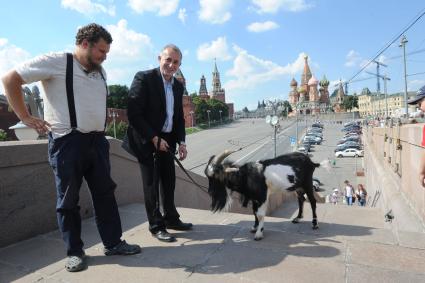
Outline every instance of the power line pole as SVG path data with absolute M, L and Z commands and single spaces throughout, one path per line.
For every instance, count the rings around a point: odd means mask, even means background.
M 407 80 L 406 61 L 406 57 L 405 46 L 408 41 L 405 35 L 403 35 L 399 46 L 403 48 L 403 52 L 404 70 L 404 79 L 405 83 L 404 92 L 404 98 L 405 110 L 406 118 L 409 118 L 408 113 L 407 94 Z

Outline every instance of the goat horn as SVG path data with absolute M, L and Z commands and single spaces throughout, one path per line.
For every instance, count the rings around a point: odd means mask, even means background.
M 215 160 L 213 162 L 214 165 L 220 165 L 224 159 L 230 155 L 231 154 L 237 151 L 227 150 L 225 150 L 222 154 L 215 158 Z
M 225 169 L 225 173 L 228 173 L 235 172 L 239 171 L 239 168 L 236 168 L 230 167 Z

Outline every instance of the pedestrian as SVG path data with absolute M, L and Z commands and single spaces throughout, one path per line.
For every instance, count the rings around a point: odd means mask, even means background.
M 81 237 L 81 218 L 78 205 L 80 188 L 84 177 L 91 193 L 97 227 L 104 246 L 104 255 L 130 255 L 140 253 L 142 249 L 137 245 L 131 245 L 122 240 L 122 228 L 114 191 L 116 185 L 110 175 L 109 145 L 104 133 L 105 127 L 107 86 L 105 72 L 101 65 L 109 51 L 112 40 L 111 34 L 98 24 L 93 23 L 79 28 L 76 37 L 76 45 L 74 53 L 52 53 L 40 56 L 22 64 L 3 77 L 3 83 L 9 103 L 20 120 L 26 125 L 36 130 L 40 134 L 48 133 L 48 149 L 49 161 L 55 177 L 57 196 L 56 210 L 59 228 L 65 242 L 68 257 L 65 266 L 67 271 L 74 272 L 85 269 L 87 265 Z M 21 93 L 21 85 L 41 81 L 45 91 L 44 106 L 45 111 L 44 116 L 45 120 L 32 116 L 28 111 Z
M 417 104 L 419 108 L 419 109 L 423 114 L 425 111 L 425 85 L 418 90 L 416 97 L 408 101 L 408 104 Z M 425 151 L 423 148 L 420 162 L 419 167 L 419 180 L 422 187 L 425 188 Z M 423 126 L 422 137 L 421 145 L 424 149 L 425 145 L 425 125 Z
M 345 196 L 347 205 L 351 206 L 353 202 L 353 198 L 354 192 L 352 185 L 350 184 L 348 180 L 346 180 L 344 181 L 345 187 Z
M 185 125 L 182 102 L 184 85 L 173 76 L 181 66 L 182 54 L 179 48 L 173 44 L 168 44 L 161 51 L 158 57 L 159 64 L 158 68 L 138 72 L 135 76 L 129 91 L 128 110 L 129 127 L 127 133 L 129 145 L 139 161 L 143 182 L 144 201 L 149 223 L 149 229 L 153 237 L 165 242 L 172 242 L 177 239 L 168 232 L 166 228 L 177 230 L 192 230 L 192 224 L 182 222 L 175 206 L 174 200 L 175 182 L 175 175 L 174 154 L 178 143 L 178 153 L 180 160 L 185 159 L 187 154 L 185 139 Z M 159 203 L 159 195 L 155 180 L 157 175 L 160 181 L 163 210 L 161 214 Z
M 355 193 L 358 201 L 358 205 L 361 206 L 365 206 L 366 204 L 367 196 L 367 192 L 363 185 L 362 184 L 358 184 L 358 187 Z
M 338 202 L 339 196 L 339 190 L 335 188 L 333 191 L 333 193 L 332 193 L 330 198 L 331 200 L 331 204 L 332 202 L 335 206 Z

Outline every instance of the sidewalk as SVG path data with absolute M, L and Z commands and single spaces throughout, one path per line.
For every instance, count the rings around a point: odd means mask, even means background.
M 318 206 L 319 230 L 311 230 L 311 210 L 305 204 L 305 219 L 299 224 L 293 224 L 289 221 L 294 215 L 293 203 L 289 203 L 271 217 L 266 217 L 265 238 L 261 241 L 254 241 L 249 229 L 253 222 L 253 216 L 248 215 L 225 213 L 213 214 L 209 211 L 180 208 L 182 219 L 194 222 L 194 231 L 175 233 L 179 240 L 174 243 L 162 243 L 151 237 L 147 226 L 144 206 L 139 204 L 128 205 L 120 208 L 125 232 L 124 237 L 128 242 L 142 244 L 142 254 L 131 256 L 103 256 L 102 249 L 93 219 L 85 220 L 83 226 L 83 239 L 85 240 L 89 266 L 87 270 L 77 273 L 70 273 L 64 270 L 64 257 L 63 244 L 57 231 L 36 237 L 5 248 L 0 250 L 0 282 L 267 282 L 425 282 L 425 234 L 400 232 L 395 234 L 387 227 L 382 214 L 375 208 L 363 208 L 340 205 L 322 204 Z

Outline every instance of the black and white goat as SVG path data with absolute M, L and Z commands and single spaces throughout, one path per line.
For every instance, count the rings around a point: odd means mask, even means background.
M 318 228 L 318 224 L 316 212 L 316 199 L 322 202 L 323 200 L 313 189 L 312 181 L 314 169 L 322 165 L 326 166 L 326 161 L 322 164 L 314 163 L 305 153 L 295 152 L 282 155 L 272 159 L 246 163 L 246 164 L 239 166 L 227 161 L 223 162 L 226 157 L 230 155 L 234 151 L 226 151 L 220 155 L 211 157 L 205 170 L 205 173 L 209 180 L 209 187 L 208 191 L 212 199 L 211 209 L 215 212 L 222 210 L 230 205 L 231 200 L 231 192 L 235 191 L 240 194 L 242 205 L 246 207 L 251 200 L 255 218 L 255 223 L 251 230 L 255 235 L 255 240 L 263 239 L 264 219 L 268 205 L 269 195 L 276 191 L 296 191 L 298 199 L 299 209 L 298 215 L 291 222 L 298 223 L 303 216 L 304 193 L 306 195 L 311 205 L 313 216 L 312 225 L 314 230 Z

